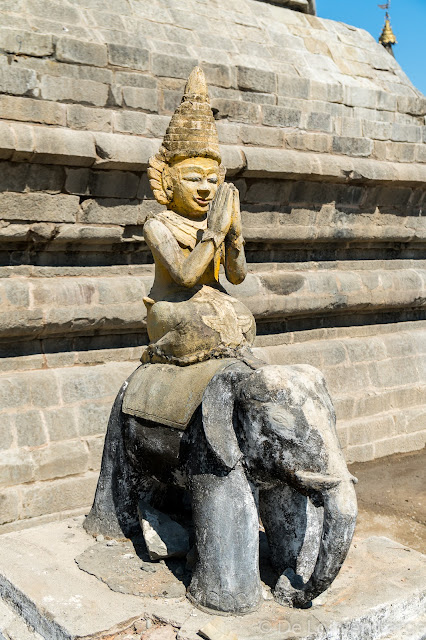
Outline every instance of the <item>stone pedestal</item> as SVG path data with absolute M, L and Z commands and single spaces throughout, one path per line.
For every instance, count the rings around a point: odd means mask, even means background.
M 108 640 L 127 637 L 139 637 L 132 628 L 145 628 L 145 620 L 170 625 L 168 631 L 179 640 L 199 640 L 201 631 L 212 640 L 287 640 L 377 640 L 422 640 L 426 623 L 423 617 L 426 597 L 426 557 L 387 538 L 356 539 L 340 574 L 330 589 L 314 602 L 310 610 L 294 610 L 279 606 L 271 599 L 269 587 L 265 585 L 265 600 L 258 612 L 242 617 L 226 617 L 210 615 L 195 609 L 185 597 L 179 571 L 158 564 L 156 573 L 146 569 L 145 559 L 139 559 L 126 544 L 108 546 L 107 541 L 96 542 L 83 530 L 81 517 L 0 536 L 0 640 Z M 96 565 L 96 558 L 105 558 L 108 547 L 111 551 L 110 574 L 99 579 L 80 568 L 74 559 L 92 554 Z M 152 596 L 139 596 L 128 587 L 136 561 Z M 121 553 L 122 572 L 114 576 L 114 568 Z

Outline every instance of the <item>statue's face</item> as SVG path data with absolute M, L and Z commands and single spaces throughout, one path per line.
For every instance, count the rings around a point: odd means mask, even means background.
M 219 165 L 217 161 L 209 158 L 190 158 L 178 162 L 171 166 L 169 170 L 169 174 L 171 179 L 173 192 L 173 199 L 169 206 L 173 210 L 180 214 L 193 219 L 202 219 L 207 213 L 210 205 L 216 194 L 220 181 Z

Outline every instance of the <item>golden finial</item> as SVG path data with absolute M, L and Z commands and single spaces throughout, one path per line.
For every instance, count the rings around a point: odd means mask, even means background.
M 393 45 L 397 43 L 397 40 L 393 32 L 390 22 L 390 18 L 388 12 L 386 15 L 385 24 L 381 35 L 379 41 L 383 46 L 389 45 Z
M 393 47 L 397 42 L 396 38 L 393 32 L 390 22 L 390 18 L 388 10 L 390 10 L 391 0 L 387 0 L 389 1 L 385 4 L 377 6 L 386 11 L 385 22 L 379 41 L 386 50 L 394 57 Z

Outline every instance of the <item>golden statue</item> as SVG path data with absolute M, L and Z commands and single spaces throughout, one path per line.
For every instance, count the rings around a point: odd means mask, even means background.
M 165 210 L 149 218 L 144 227 L 144 236 L 155 260 L 155 280 L 148 298 L 143 298 L 147 309 L 147 326 L 150 343 L 143 357 L 143 362 L 176 364 L 182 366 L 214 358 L 232 357 L 253 343 L 255 335 L 255 321 L 250 311 L 240 302 L 227 294 L 219 282 L 219 271 L 222 264 L 227 278 L 232 284 L 240 284 L 247 274 L 238 191 L 234 185 L 224 183 L 225 170 L 221 163 L 217 130 L 210 105 L 204 73 L 197 66 L 189 77 L 181 103 L 172 118 L 158 154 L 150 158 L 148 173 L 152 190 L 157 201 L 166 206 Z

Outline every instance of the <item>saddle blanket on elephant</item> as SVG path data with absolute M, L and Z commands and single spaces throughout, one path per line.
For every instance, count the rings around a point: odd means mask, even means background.
M 123 399 L 122 412 L 137 417 L 153 422 L 183 430 L 187 427 L 193 415 L 201 402 L 203 394 L 208 384 L 215 374 L 225 369 L 239 360 L 231 358 L 214 359 L 184 367 L 166 364 L 145 364 L 138 368 L 131 377 Z

